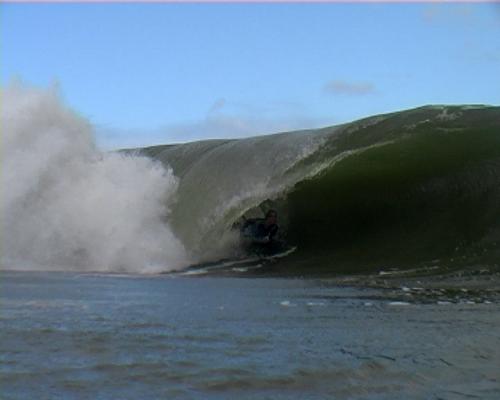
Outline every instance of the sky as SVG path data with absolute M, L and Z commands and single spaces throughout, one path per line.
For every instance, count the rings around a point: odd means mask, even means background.
M 15 81 L 42 88 L 57 87 L 66 104 L 94 125 L 99 146 L 106 149 L 184 142 L 209 138 L 239 137 L 340 124 L 367 116 L 431 104 L 500 104 L 500 3 L 424 3 L 238 4 L 224 3 L 202 4 L 115 4 L 30 4 L 4 3 L 0 5 L 1 25 L 1 83 L 3 87 Z

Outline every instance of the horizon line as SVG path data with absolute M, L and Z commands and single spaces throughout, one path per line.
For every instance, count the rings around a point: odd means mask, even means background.
M 66 4 L 70 3 L 75 4 L 96 4 L 100 3 L 107 4 L 227 4 L 231 3 L 240 4 L 248 4 L 252 3 L 257 4 L 320 4 L 332 3 L 347 4 L 378 4 L 399 3 L 414 4 L 433 3 L 437 4 L 442 3 L 450 4 L 457 3 L 500 3 L 500 0 L 142 0 L 52 0 L 0 0 L 0 4 Z

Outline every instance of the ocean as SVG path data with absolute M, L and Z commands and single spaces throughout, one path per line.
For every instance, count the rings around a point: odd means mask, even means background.
M 64 272 L 4 272 L 0 275 L 0 352 L 1 356 L 0 383 L 2 399 L 275 399 L 498 399 L 500 395 L 500 304 L 496 302 L 473 303 L 465 298 L 455 303 L 441 302 L 396 301 L 380 289 L 338 287 L 327 280 L 123 275 Z

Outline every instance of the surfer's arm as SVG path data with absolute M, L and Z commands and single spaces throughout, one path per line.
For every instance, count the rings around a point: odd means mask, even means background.
M 254 237 L 252 241 L 257 244 L 264 244 L 269 243 L 270 239 L 270 237 L 269 236 L 265 236 L 263 237 Z
M 279 229 L 278 225 L 273 225 L 271 229 L 268 236 L 268 241 L 273 240 L 277 234 Z

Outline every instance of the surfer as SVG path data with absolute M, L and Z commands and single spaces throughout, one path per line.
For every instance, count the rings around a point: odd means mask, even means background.
M 246 219 L 240 232 L 242 237 L 252 251 L 269 254 L 279 251 L 282 246 L 281 242 L 277 240 L 277 235 L 279 230 L 278 221 L 278 215 L 276 210 L 270 209 L 266 214 L 264 219 L 260 218 L 256 219 Z

